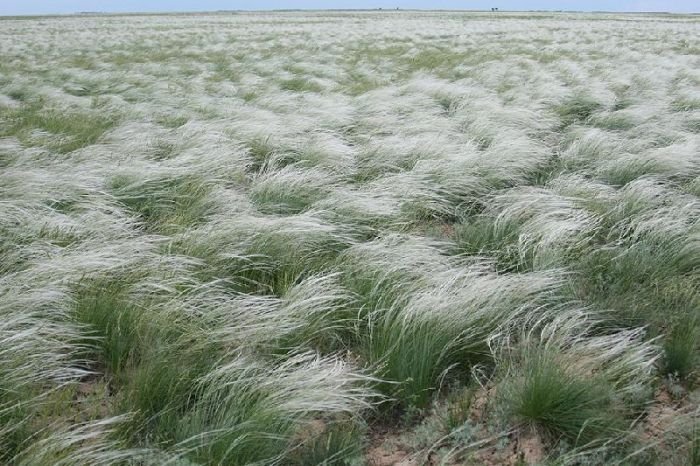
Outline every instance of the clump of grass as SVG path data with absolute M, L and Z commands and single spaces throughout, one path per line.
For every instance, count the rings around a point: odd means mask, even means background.
M 559 116 L 562 126 L 568 126 L 575 123 L 586 123 L 596 111 L 603 107 L 599 102 L 588 96 L 581 94 L 570 97 L 554 107 L 555 113 Z
M 0 460 L 12 464 L 14 455 L 31 443 L 31 438 L 44 428 L 50 421 L 41 417 L 41 406 L 53 392 L 68 384 L 75 382 L 87 373 L 79 367 L 83 348 L 77 344 L 80 334 L 80 330 L 69 322 L 68 298 L 61 291 L 47 287 L 40 289 L 14 288 L 2 279 L 0 285 L 0 442 Z
M 489 340 L 499 329 L 513 325 L 533 308 L 546 302 L 558 283 L 557 277 L 546 274 L 499 276 L 490 271 L 488 266 L 472 266 L 460 272 L 450 267 L 441 268 L 438 261 L 425 277 L 420 274 L 412 275 L 409 270 L 403 271 L 395 265 L 389 267 L 363 288 L 356 287 L 361 283 L 352 283 L 360 293 L 361 313 L 366 313 L 367 327 L 360 326 L 359 352 L 387 383 L 380 385 L 380 390 L 395 398 L 398 405 L 422 408 L 428 405 L 444 377 L 461 374 L 475 364 L 490 363 Z M 373 296 L 379 290 L 379 296 Z
M 336 257 L 356 241 L 354 237 L 333 224 L 322 221 L 315 212 L 306 212 L 296 216 L 276 218 L 272 217 L 242 216 L 236 220 L 212 225 L 208 228 L 196 229 L 176 240 L 169 247 L 169 251 L 198 258 L 204 261 L 201 276 L 202 280 L 223 279 L 235 290 L 253 293 L 273 294 L 280 296 L 293 285 L 304 278 L 330 269 Z
M 280 84 L 281 89 L 288 91 L 299 92 L 312 92 L 317 93 L 322 91 L 323 89 L 319 84 L 312 80 L 302 77 L 294 77 L 288 79 L 282 80 Z
M 562 266 L 568 255 L 573 254 L 586 248 L 595 232 L 600 220 L 598 215 L 582 207 L 578 198 L 558 194 L 557 187 L 549 185 L 545 188 L 513 188 L 495 197 L 488 213 L 496 218 L 494 228 L 498 235 L 512 238 L 513 230 L 517 230 L 517 249 L 522 264 L 530 264 L 536 270 L 545 268 Z
M 600 175 L 607 183 L 617 186 L 624 186 L 633 181 L 643 177 L 645 175 L 649 175 L 663 170 L 661 164 L 656 161 L 647 159 L 642 159 L 635 157 L 626 157 L 619 160 L 613 160 L 603 165 L 599 169 Z
M 612 106 L 612 111 L 617 111 L 622 110 L 629 107 L 635 103 L 634 99 L 628 96 L 623 95 L 621 96 L 617 96 Z
M 690 319 L 686 318 L 678 322 L 673 323 L 664 340 L 663 345 L 664 356 L 663 361 L 663 369 L 665 373 L 683 379 L 688 378 L 697 369 L 698 325 L 692 317 Z
M 120 411 L 136 413 L 119 426 L 119 434 L 137 444 L 143 444 L 145 439 L 151 438 L 158 442 L 170 444 L 177 438 L 178 423 L 186 411 L 191 406 L 198 379 L 204 376 L 215 367 L 223 352 L 222 344 L 214 339 L 208 339 L 197 329 L 191 328 L 177 337 L 164 338 L 157 330 L 148 335 L 149 344 L 143 351 L 140 363 L 129 371 L 129 376 L 122 379 L 117 400 Z
M 404 305 L 411 292 L 424 281 L 428 270 L 435 272 L 445 270 L 451 263 L 451 259 L 440 254 L 439 243 L 405 235 L 393 234 L 378 238 L 373 241 L 355 245 L 342 253 L 337 259 L 337 270 L 341 272 L 342 284 L 357 296 L 358 304 L 364 315 L 379 310 L 387 310 Z
M 0 131 L 1 137 L 15 136 L 26 145 L 45 145 L 50 149 L 62 153 L 67 153 L 96 143 L 105 132 L 115 126 L 118 120 L 115 116 L 75 109 L 60 109 L 51 106 L 42 99 L 26 103 L 15 109 L 4 109 L 0 114 L 0 121 L 3 121 L 3 127 Z M 37 131 L 51 134 L 48 138 L 36 138 Z
M 672 101 L 670 106 L 672 111 L 679 112 L 688 112 L 700 109 L 700 98 L 696 98 L 689 96 L 679 96 Z
M 137 287 L 146 279 L 145 275 L 135 274 L 110 278 L 100 277 L 84 278 L 76 287 L 72 317 L 83 326 L 83 339 L 92 370 L 103 371 L 113 391 L 113 403 L 117 412 L 134 413 L 118 425 L 119 436 L 137 445 L 145 445 L 144 438 L 150 438 L 159 441 L 173 438 L 174 423 L 186 407 L 197 378 L 211 369 L 222 353 L 222 344 L 215 339 L 204 337 L 204 329 L 211 331 L 209 318 L 189 313 L 192 300 L 189 296 L 194 293 L 180 283 L 179 301 L 171 299 L 177 283 L 168 284 L 155 282 L 152 289 Z
M 289 147 L 273 140 L 270 136 L 261 136 L 250 139 L 246 142 L 245 146 L 251 159 L 248 169 L 253 174 L 257 174 L 261 176 L 272 173 L 276 170 L 280 170 L 292 165 L 299 167 L 304 166 L 303 155 L 300 150 L 292 146 Z
M 618 418 L 610 411 L 613 401 L 611 388 L 605 381 L 579 373 L 566 367 L 565 363 L 558 361 L 556 355 L 545 349 L 528 350 L 525 357 L 516 365 L 504 384 L 500 387 L 501 395 L 507 414 L 518 421 L 533 427 L 553 441 L 563 438 L 575 444 L 585 444 L 593 440 L 609 437 L 621 428 Z
M 330 354 L 349 349 L 354 341 L 354 328 L 357 323 L 354 306 L 355 296 L 342 286 L 338 273 L 310 276 L 287 290 L 278 302 L 279 308 L 277 312 L 279 318 L 289 320 L 285 326 L 280 321 L 278 327 L 281 337 L 275 344 L 285 351 L 308 347 L 324 354 Z
M 333 177 L 329 174 L 318 170 L 311 169 L 301 170 L 288 165 L 280 170 L 264 173 L 255 178 L 250 193 L 251 199 L 263 213 L 294 214 L 301 212 L 330 192 L 333 181 Z
M 329 466 L 333 465 L 342 466 L 351 466 L 363 463 L 364 429 L 357 421 L 351 420 L 331 421 L 329 426 L 322 419 L 316 423 L 321 424 L 320 431 L 315 425 L 303 426 L 302 430 L 309 430 L 311 435 L 302 433 L 299 440 L 294 439 L 292 443 L 302 443 L 298 445 L 294 445 L 294 449 L 286 456 L 284 463 L 293 466 Z
M 177 155 L 178 144 L 165 140 L 156 140 L 151 146 L 151 153 L 154 160 L 161 161 L 167 160 Z
M 249 90 L 248 91 L 244 91 L 240 93 L 240 96 L 242 100 L 246 103 L 250 103 L 254 101 L 258 96 L 258 95 L 255 91 Z
M 5 90 L 5 94 L 9 97 L 15 100 L 20 102 L 24 102 L 29 101 L 32 95 L 31 91 L 25 88 L 21 87 L 10 87 L 9 89 Z
M 303 354 L 292 358 L 275 368 L 269 368 L 247 357 L 237 357 L 223 363 L 200 380 L 195 403 L 178 424 L 178 436 L 181 446 L 191 451 L 188 455 L 192 460 L 240 465 L 256 462 L 277 462 L 289 453 L 289 446 L 301 426 L 321 415 L 350 414 L 355 410 L 364 408 L 370 392 L 361 386 L 362 377 L 352 373 L 338 361 L 318 358 L 310 354 Z
M 114 435 L 120 424 L 127 420 L 129 416 L 118 416 L 80 424 L 54 427 L 48 434 L 30 444 L 13 458 L 13 464 L 24 466 L 66 466 L 80 464 L 113 464 L 118 463 L 161 464 L 175 461 L 177 456 L 152 448 L 129 448 L 124 442 Z
M 454 226 L 455 253 L 470 256 L 481 256 L 493 258 L 497 269 L 502 272 L 531 270 L 531 265 L 527 257 L 522 257 L 518 245 L 518 228 L 514 223 L 497 225 L 496 218 L 485 216 L 478 216 Z
M 163 115 L 156 116 L 156 122 L 157 122 L 167 128 L 178 128 L 184 125 L 189 121 L 189 117 L 185 115 L 171 114 L 167 114 Z
M 465 55 L 453 51 L 449 49 L 440 49 L 434 50 L 422 50 L 413 56 L 407 56 L 401 57 L 403 63 L 410 71 L 443 69 L 455 66 L 466 59 Z
M 629 130 L 635 127 L 635 122 L 625 115 L 612 113 L 604 115 L 592 119 L 593 126 L 603 129 L 614 131 L 622 131 Z
M 381 86 L 381 83 L 372 77 L 365 74 L 361 73 L 354 69 L 350 69 L 346 74 L 347 77 L 343 85 L 345 92 L 352 96 L 358 96 L 371 91 Z
M 621 325 L 629 326 L 648 325 L 657 333 L 667 326 L 669 317 L 691 315 L 698 301 L 697 285 L 692 277 L 674 276 L 673 258 L 662 254 L 662 246 L 656 246 L 653 254 L 648 254 L 641 249 L 603 248 L 592 251 L 577 264 L 575 283 L 577 295 L 602 309 L 610 309 L 614 311 L 609 313 L 609 319 Z
M 98 360 L 112 374 L 119 376 L 128 365 L 137 364 L 141 356 L 145 344 L 141 321 L 144 310 L 129 300 L 127 284 L 119 281 L 95 280 L 86 280 L 78 285 L 74 298 L 75 306 L 73 313 L 75 321 L 88 327 L 83 331 L 87 338 L 85 344 L 96 347 L 98 353 L 92 357 Z
M 395 191 L 403 200 L 401 205 L 402 215 L 408 222 L 419 224 L 431 220 L 438 220 L 450 223 L 457 221 L 460 217 L 468 215 L 481 209 L 481 205 L 478 199 L 485 193 L 486 178 L 461 172 L 450 164 L 432 163 L 417 164 L 411 172 L 387 177 L 376 182 L 385 186 L 396 183 L 402 186 Z
M 24 447 L 29 439 L 34 435 L 33 429 L 29 426 L 29 422 L 35 419 L 36 407 L 31 404 L 28 400 L 18 399 L 13 399 L 6 395 L 0 406 L 2 410 L 0 413 L 0 441 L 3 445 L 3 449 L 0 453 L 0 461 L 9 464 Z
M 370 315 L 366 338 L 366 343 L 362 344 L 361 354 L 369 362 L 378 366 L 378 375 L 389 382 L 380 384 L 379 389 L 396 399 L 399 406 L 424 408 L 428 405 L 441 377 L 459 358 L 461 347 L 462 328 L 444 324 L 439 318 L 424 318 L 414 315 L 405 315 L 397 310 L 390 310 Z
M 388 160 L 386 155 L 381 153 L 376 149 L 372 149 L 357 155 L 357 167 L 352 176 L 352 181 L 358 184 L 362 185 L 379 179 L 383 176 L 399 172 L 403 170 L 410 170 L 415 164 L 417 156 L 413 154 L 403 154 L 402 158 L 398 160 Z
M 695 215 L 684 201 L 674 202 L 675 207 L 666 207 L 666 203 L 672 203 L 667 191 L 658 185 L 642 179 L 631 183 L 621 191 L 621 201 L 604 213 L 603 228 L 596 239 L 604 245 L 591 249 L 574 264 L 577 275 L 575 282 L 578 295 L 602 309 L 612 309 L 616 312 L 609 314 L 618 324 L 628 326 L 648 325 L 655 335 L 667 333 L 669 320 L 695 315 L 693 308 L 697 306 L 698 298 L 696 280 L 691 272 L 697 262 L 693 237 Z
M 144 180 L 126 175 L 116 175 L 110 181 L 109 187 L 115 198 L 124 204 L 144 222 L 145 228 L 149 231 L 167 234 L 174 233 L 197 225 L 204 221 L 213 210 L 214 203 L 209 197 L 210 187 L 205 181 L 196 176 L 190 175 L 184 175 L 152 180 Z
M 561 442 L 586 449 L 605 446 L 608 441 L 624 439 L 634 416 L 639 414 L 651 397 L 651 385 L 653 370 L 658 351 L 653 344 L 642 340 L 644 329 L 601 331 L 599 322 L 583 310 L 562 310 L 546 319 L 538 331 L 529 331 L 520 341 L 517 348 L 507 345 L 498 353 L 505 355 L 502 377 L 497 387 L 499 403 L 507 417 L 520 426 L 530 426 L 542 434 L 552 446 Z
M 22 234 L 14 228 L 3 227 L 0 230 L 1 235 L 0 244 L 0 273 L 5 274 L 18 271 L 27 266 L 27 262 L 29 258 L 29 254 L 23 246 L 29 244 L 35 239 L 26 234 Z

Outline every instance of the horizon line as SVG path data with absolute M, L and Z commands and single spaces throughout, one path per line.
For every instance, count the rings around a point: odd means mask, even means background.
M 80 16 L 157 15 L 217 14 L 236 13 L 274 13 L 297 12 L 405 12 L 451 12 L 474 13 L 576 13 L 595 14 L 652 14 L 675 15 L 700 15 L 700 11 L 696 12 L 676 12 L 660 10 L 638 11 L 580 10 L 552 9 L 504 10 L 493 11 L 489 9 L 434 9 L 412 8 L 334 8 L 328 9 L 308 8 L 286 8 L 284 9 L 228 9 L 210 10 L 132 11 L 79 11 L 63 13 L 50 12 L 42 13 L 10 14 L 0 14 L 0 18 L 62 17 Z

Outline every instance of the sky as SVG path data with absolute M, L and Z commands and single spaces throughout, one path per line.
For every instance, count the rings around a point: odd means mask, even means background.
M 311 0 L 145 0 L 0 0 L 0 15 L 43 14 L 85 12 L 151 12 L 184 11 L 248 10 L 293 9 L 368 9 L 377 8 L 392 9 L 398 7 L 408 9 L 488 9 L 498 6 L 500 10 L 560 10 L 583 11 L 665 11 L 685 13 L 700 12 L 700 0 L 624 0 L 620 1 L 602 0 L 477 0 L 473 1 L 457 0 L 339 0 L 333 1 Z

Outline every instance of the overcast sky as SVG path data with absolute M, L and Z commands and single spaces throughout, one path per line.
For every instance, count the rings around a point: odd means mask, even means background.
M 651 11 L 700 12 L 700 0 L 624 0 L 620 1 L 592 0 L 560 0 L 556 1 L 544 0 L 478 0 L 474 1 L 444 0 L 339 0 L 333 1 L 307 0 L 125 0 L 100 1 L 96 0 L 0 0 L 0 15 L 60 13 L 69 13 L 85 11 L 118 12 L 192 11 L 235 10 L 295 9 L 366 9 L 377 8 L 458 9 L 489 9 L 496 6 L 503 10 L 543 10 L 620 11 Z

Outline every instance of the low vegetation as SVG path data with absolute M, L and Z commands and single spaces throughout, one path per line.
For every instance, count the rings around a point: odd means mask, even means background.
M 700 161 L 698 48 L 691 45 L 700 19 L 683 15 L 536 14 L 385 11 L 69 17 L 2 19 L 0 31 L 0 464 L 33 466 L 76 465 L 471 465 L 700 464 L 699 355 L 700 313 Z

